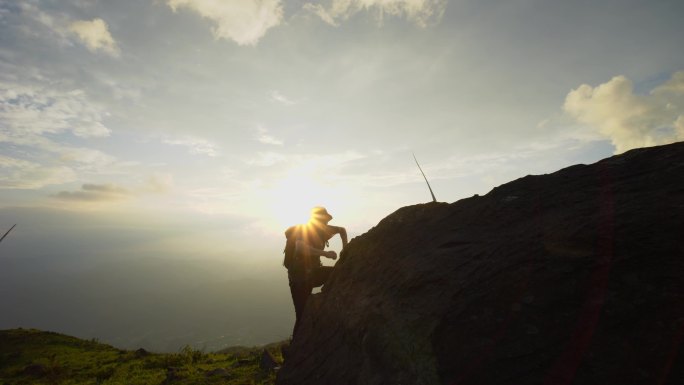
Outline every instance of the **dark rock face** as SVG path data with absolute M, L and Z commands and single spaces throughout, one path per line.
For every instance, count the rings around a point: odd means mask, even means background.
M 684 334 L 684 142 L 671 145 L 635 150 L 588 165 L 576 165 L 549 175 L 528 176 L 496 188 L 485 196 L 468 198 L 451 204 L 433 203 L 400 208 L 364 235 L 353 239 L 322 292 L 310 298 L 301 327 L 277 379 L 278 385 L 392 384 L 675 384 L 684 379 L 684 349 L 681 345 Z

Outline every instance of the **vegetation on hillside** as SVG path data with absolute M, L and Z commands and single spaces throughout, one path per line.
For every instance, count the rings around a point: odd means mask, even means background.
M 192 384 L 263 385 L 274 384 L 275 372 L 271 365 L 282 362 L 281 343 L 272 344 L 262 348 L 233 348 L 220 353 L 207 353 L 186 347 L 177 353 L 165 354 L 152 353 L 141 349 L 134 351 L 121 350 L 94 340 L 89 341 L 59 334 L 31 329 L 0 330 L 0 385 L 29 384 L 61 384 L 65 385 L 86 384 L 130 385 L 139 384 Z M 269 357 L 276 361 L 268 366 Z

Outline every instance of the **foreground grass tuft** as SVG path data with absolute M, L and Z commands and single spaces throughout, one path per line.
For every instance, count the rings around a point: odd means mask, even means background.
M 236 348 L 217 353 L 206 353 L 186 346 L 177 353 L 165 354 L 151 353 L 141 349 L 134 351 L 121 350 L 94 340 L 84 340 L 51 332 L 47 332 L 31 329 L 0 330 L 0 385 L 39 384 L 51 385 L 102 384 L 114 385 L 180 384 L 272 385 L 275 381 L 275 370 L 259 367 L 264 349 L 268 350 L 277 362 L 282 362 L 280 342 L 260 348 Z

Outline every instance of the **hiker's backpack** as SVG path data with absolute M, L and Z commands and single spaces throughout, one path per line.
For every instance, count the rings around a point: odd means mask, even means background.
M 291 272 L 297 273 L 311 269 L 315 262 L 310 259 L 306 259 L 301 256 L 298 257 L 295 252 L 297 240 L 302 238 L 302 233 L 306 225 L 296 225 L 288 228 L 285 233 L 286 239 L 287 239 L 284 251 L 284 258 L 283 265 Z M 312 235 L 315 239 L 319 239 L 323 244 L 319 246 L 315 242 L 313 247 L 322 248 L 329 246 L 327 238 L 322 238 L 324 234 L 321 229 L 316 229 L 313 233 L 310 230 L 308 236 L 308 242 L 312 241 Z
M 284 258 L 283 265 L 289 270 L 294 267 L 295 263 L 295 252 L 297 239 L 299 238 L 299 234 L 301 230 L 300 226 L 292 226 L 287 229 L 285 233 L 286 239 L 287 239 L 286 244 L 284 251 Z

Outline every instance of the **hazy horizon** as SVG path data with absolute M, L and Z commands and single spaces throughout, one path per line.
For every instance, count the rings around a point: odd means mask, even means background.
M 402 206 L 430 201 L 430 195 L 412 158 L 415 153 L 439 201 L 454 202 L 526 175 L 548 173 L 578 163 L 586 164 L 630 149 L 684 140 L 684 34 L 682 1 L 608 0 L 580 2 L 529 0 L 491 2 L 443 0 L 257 0 L 251 1 L 153 0 L 0 0 L 0 233 L 17 226 L 0 245 L 0 327 L 34 326 L 123 345 L 149 343 L 151 348 L 170 349 L 177 343 L 220 345 L 229 339 L 251 344 L 288 337 L 295 319 L 282 260 L 285 227 L 306 221 L 310 207 L 323 204 L 352 237 L 363 234 L 384 217 Z M 222 292 L 235 290 L 236 281 L 247 286 L 238 298 Z M 330 245 L 339 252 L 339 238 Z
M 274 270 L 259 278 L 221 277 L 215 270 L 227 267 L 216 261 L 191 262 L 158 258 L 145 258 L 136 260 L 102 261 L 84 269 L 67 271 L 44 265 L 42 260 L 6 259 L 0 275 L 0 301 L 7 310 L 0 317 L 0 329 L 24 327 L 58 332 L 86 339 L 95 339 L 123 349 L 143 349 L 159 352 L 176 352 L 186 345 L 206 351 L 214 351 L 235 345 L 252 346 L 283 340 L 289 337 L 294 319 L 290 311 L 289 292 L 280 289 L 281 284 L 287 286 L 287 280 Z M 15 277 L 27 277 L 31 279 L 20 281 Z

